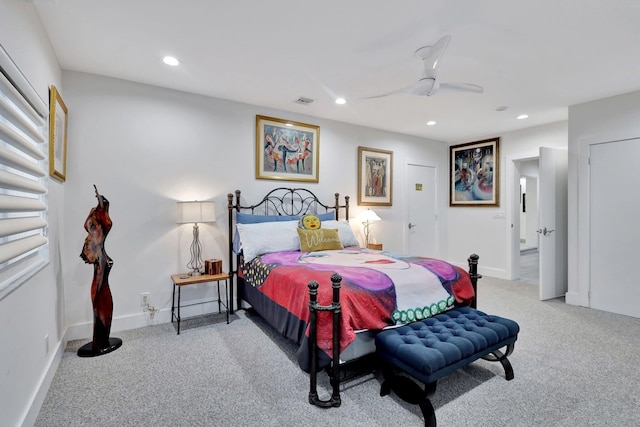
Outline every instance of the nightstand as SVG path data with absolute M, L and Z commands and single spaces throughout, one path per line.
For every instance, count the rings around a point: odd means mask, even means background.
M 191 276 L 185 273 L 183 274 L 175 274 L 171 276 L 173 287 L 171 318 L 171 322 L 177 321 L 177 334 L 180 335 L 180 328 L 181 316 L 180 312 L 181 306 L 181 287 L 189 285 L 211 282 L 216 282 L 217 286 L 217 299 L 205 301 L 184 305 L 183 307 L 214 302 L 218 302 L 219 314 L 223 305 L 225 309 L 227 325 L 229 323 L 228 294 L 228 287 L 229 275 L 226 273 L 211 275 L 204 274 L 197 276 Z M 220 291 L 220 282 L 224 280 L 225 296 L 225 300 L 222 302 Z M 175 302 L 176 287 L 178 292 L 177 306 Z
M 379 243 L 369 243 L 368 245 L 368 249 L 375 250 L 383 250 L 383 244 Z

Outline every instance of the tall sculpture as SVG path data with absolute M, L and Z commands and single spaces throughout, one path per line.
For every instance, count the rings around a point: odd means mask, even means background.
M 85 262 L 94 266 L 94 271 L 91 289 L 91 298 L 93 309 L 94 326 L 93 331 L 93 341 L 81 347 L 76 354 L 81 357 L 90 357 L 99 356 L 115 350 L 122 345 L 122 340 L 118 338 L 109 338 L 110 333 L 113 308 L 113 303 L 108 281 L 108 277 L 114 261 L 107 255 L 104 246 L 105 240 L 112 226 L 112 222 L 109 216 L 109 202 L 104 196 L 100 194 L 94 184 L 95 194 L 99 204 L 91 210 L 83 226 L 88 234 L 85 239 L 83 249 L 80 256 Z

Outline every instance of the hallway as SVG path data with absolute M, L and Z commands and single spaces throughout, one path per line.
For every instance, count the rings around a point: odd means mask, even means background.
M 539 283 L 539 254 L 537 248 L 535 249 L 526 250 L 520 252 L 520 277 L 519 281 L 531 284 L 538 285 Z

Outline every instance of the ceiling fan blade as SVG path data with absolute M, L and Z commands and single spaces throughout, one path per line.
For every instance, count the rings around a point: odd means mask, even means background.
M 479 93 L 483 93 L 484 89 L 478 85 L 467 83 L 442 83 L 439 85 L 439 89 L 448 91 L 453 92 L 466 92 Z
M 422 76 L 417 82 L 409 86 L 389 92 L 378 95 L 368 97 L 363 99 L 378 98 L 396 94 L 406 93 L 421 96 L 431 96 L 437 93 L 441 89 L 448 91 L 483 93 L 483 88 L 477 85 L 468 83 L 440 83 L 437 74 L 437 70 L 439 66 L 439 62 L 446 50 L 451 40 L 451 35 L 446 35 L 440 39 L 433 45 L 420 48 L 414 53 L 422 59 L 424 68 Z
M 420 48 L 415 52 L 416 55 L 423 59 L 424 67 L 422 78 L 435 78 L 437 73 L 437 68 L 439 65 L 439 61 L 446 50 L 451 39 L 451 35 L 446 35 L 440 39 L 432 46 L 428 46 Z
M 385 93 L 364 98 L 365 99 L 370 99 L 383 97 L 396 94 L 402 94 L 402 93 L 418 95 L 429 95 L 431 90 L 434 85 L 434 79 L 427 78 L 425 79 L 421 79 L 413 84 L 406 87 L 389 92 Z

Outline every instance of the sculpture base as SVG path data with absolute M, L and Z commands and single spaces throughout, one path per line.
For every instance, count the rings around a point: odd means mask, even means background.
M 77 352 L 78 357 L 94 357 L 103 355 L 111 352 L 119 348 L 122 344 L 122 340 L 118 338 L 111 337 L 109 340 L 109 345 L 103 348 L 94 349 L 91 342 L 82 346 Z

